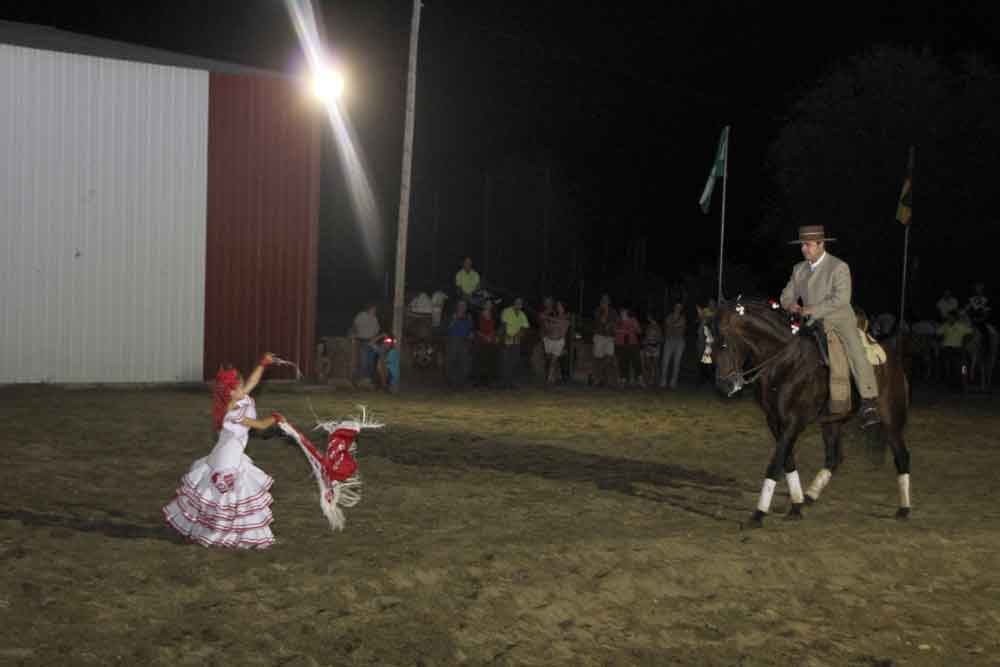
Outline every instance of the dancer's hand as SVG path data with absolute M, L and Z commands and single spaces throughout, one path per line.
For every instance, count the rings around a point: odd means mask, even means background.
M 260 366 L 265 368 L 271 365 L 274 361 L 273 354 L 267 351 L 261 358 L 259 362 Z

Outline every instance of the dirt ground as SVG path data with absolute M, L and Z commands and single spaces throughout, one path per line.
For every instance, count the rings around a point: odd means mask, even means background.
M 653 392 L 579 389 L 408 393 L 398 396 L 341 390 L 322 393 L 264 386 L 257 400 L 262 413 L 280 410 L 301 428 L 311 425 L 313 408 L 322 417 L 346 416 L 364 402 L 389 424 L 384 432 L 363 434 L 359 449 L 366 496 L 348 515 L 347 531 L 333 535 L 322 516 L 308 466 L 296 446 L 280 438 L 251 440 L 247 453 L 274 478 L 276 547 L 259 553 L 210 550 L 178 540 L 159 514 L 190 462 L 211 450 L 210 403 L 206 390 L 79 390 L 10 386 L 0 391 L 2 485 L 0 489 L 0 664 L 251 665 L 858 665 L 1000 665 L 1000 508 L 997 501 L 1000 407 L 997 399 L 918 395 L 907 435 L 913 452 L 913 518 L 896 522 L 896 482 L 891 463 L 875 468 L 853 432 L 847 443 L 847 461 L 803 522 L 782 520 L 789 498 L 782 482 L 764 530 L 742 528 L 755 504 L 771 445 L 761 413 L 750 399 L 725 401 L 706 391 Z M 822 460 L 819 431 L 813 426 L 799 444 L 800 471 L 807 484 Z

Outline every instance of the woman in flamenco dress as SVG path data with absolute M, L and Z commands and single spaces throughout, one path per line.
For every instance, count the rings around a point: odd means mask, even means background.
M 267 548 L 276 542 L 269 525 L 274 520 L 270 506 L 273 500 L 269 490 L 274 480 L 254 463 L 244 452 L 251 429 L 264 430 L 282 419 L 278 414 L 259 420 L 251 393 L 274 358 L 267 352 L 245 382 L 238 370 L 229 365 L 219 368 L 213 392 L 214 405 L 213 418 L 218 437 L 217 443 L 208 456 L 196 460 L 181 480 L 174 499 L 162 509 L 166 521 L 183 536 L 204 546 L 240 549 Z

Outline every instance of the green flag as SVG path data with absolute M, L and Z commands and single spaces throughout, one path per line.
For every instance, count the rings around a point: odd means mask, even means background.
M 713 192 L 716 180 L 725 177 L 726 171 L 726 164 L 728 157 L 728 141 L 730 126 L 726 126 L 722 130 L 715 159 L 699 202 L 703 213 L 708 213 Z
M 914 157 L 915 149 L 911 145 L 909 156 L 906 175 L 904 181 L 898 203 L 896 217 L 897 220 L 904 225 L 908 225 L 912 218 L 912 183 L 914 163 Z

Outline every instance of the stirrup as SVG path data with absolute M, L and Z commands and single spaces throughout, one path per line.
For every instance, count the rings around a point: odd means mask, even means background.
M 874 405 L 870 405 L 859 410 L 859 416 L 862 422 L 862 428 L 865 429 L 880 424 L 881 420 L 877 406 Z

